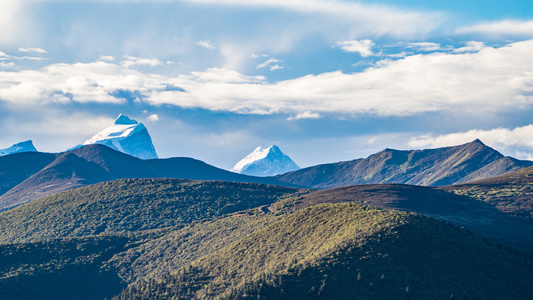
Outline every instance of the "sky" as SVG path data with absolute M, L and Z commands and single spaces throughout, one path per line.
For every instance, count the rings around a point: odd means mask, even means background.
M 0 149 L 31 138 L 39 152 L 61 152 L 80 144 L 111 124 L 122 113 L 146 125 L 159 157 L 192 157 L 227 170 L 258 146 L 265 147 L 275 144 L 301 167 L 362 158 L 387 148 L 409 150 L 459 145 L 478 138 L 501 153 L 521 159 L 533 159 L 533 1 L 457 0 L 442 1 L 242 0 L 13 0 L 0 3 Z

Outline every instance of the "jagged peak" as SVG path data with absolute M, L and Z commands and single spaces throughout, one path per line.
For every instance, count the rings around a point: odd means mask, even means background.
M 258 147 L 252 152 L 234 166 L 230 171 L 244 174 L 258 176 L 268 176 L 275 175 L 299 169 L 298 165 L 297 165 L 275 145 L 272 145 L 266 148 Z
M 139 123 L 137 121 L 130 118 L 129 117 L 122 114 L 121 113 L 115 121 L 114 124 L 117 125 L 134 125 Z

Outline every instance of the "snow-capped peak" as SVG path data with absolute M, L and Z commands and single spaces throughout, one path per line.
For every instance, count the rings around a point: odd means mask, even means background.
M 266 148 L 257 147 L 255 150 L 240 161 L 230 170 L 233 172 L 256 176 L 272 176 L 300 169 L 297 165 L 275 145 L 271 146 Z
M 134 125 L 139 123 L 135 120 L 131 119 L 128 117 L 124 115 L 120 114 L 118 118 L 115 120 L 114 124 L 117 125 Z
M 12 146 L 8 148 L 4 149 L 0 149 L 0 156 L 3 156 L 16 153 L 27 152 L 36 152 L 37 150 L 34 146 L 31 140 L 26 141 L 15 144 Z
M 91 138 L 85 141 L 83 145 L 96 144 L 102 144 L 119 151 L 143 159 L 151 159 L 158 158 L 150 136 L 146 128 L 143 124 L 124 115 L 120 114 L 119 116 L 112 125 L 106 128 Z

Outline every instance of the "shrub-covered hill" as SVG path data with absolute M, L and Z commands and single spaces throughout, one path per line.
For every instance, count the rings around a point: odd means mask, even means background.
M 510 253 L 464 230 L 430 218 L 349 203 L 345 204 L 323 204 L 303 209 L 216 252 L 198 260 L 159 280 L 151 279 L 128 288 L 115 299 L 308 299 L 448 299 L 454 297 L 473 299 L 529 299 L 533 297 L 531 286 L 533 271 L 531 262 L 524 257 Z
M 182 180 L 176 179 L 123 179 L 92 185 L 60 193 L 37 200 L 0 214 L 0 243 L 32 241 L 54 238 L 75 237 L 103 234 L 111 234 L 140 231 L 181 225 L 205 219 L 218 217 L 231 213 L 270 204 L 281 198 L 298 193 L 297 189 L 250 183 Z
M 107 261 L 114 255 L 123 251 L 128 245 L 129 239 L 125 237 L 102 236 L 64 239 L 56 239 L 31 243 L 0 244 L 0 298 L 5 300 L 40 299 L 68 300 L 73 299 L 102 299 L 118 293 L 127 286 L 113 269 L 105 267 Z
M 448 192 L 439 188 L 394 184 L 380 184 L 378 185 L 359 185 L 312 192 L 297 198 L 293 205 L 293 210 L 322 203 L 329 203 L 352 202 L 370 205 L 379 208 L 413 212 L 448 222 L 457 226 L 463 227 L 479 235 L 490 239 L 502 245 L 511 247 L 533 257 L 533 223 L 531 219 L 525 219 L 502 212 L 495 204 L 478 200 L 482 197 L 467 197 Z M 500 189 L 492 186 L 490 195 L 506 194 L 510 192 L 506 184 Z M 529 190 L 528 183 L 519 190 Z M 286 203 L 291 201 L 283 201 L 275 205 Z M 520 197 L 519 193 L 515 193 L 516 197 Z M 512 201 L 510 195 L 508 201 Z M 475 195 L 475 191 L 470 191 Z M 460 188 L 464 186 L 456 186 Z
M 459 185 L 446 186 L 441 189 L 461 195 L 469 196 L 478 200 L 484 201 L 494 206 L 502 212 L 525 219 L 533 220 L 533 167 L 529 167 L 521 170 L 496 177 L 481 180 Z

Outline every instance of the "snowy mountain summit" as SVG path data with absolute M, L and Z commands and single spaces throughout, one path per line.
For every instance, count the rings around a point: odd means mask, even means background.
M 126 116 L 121 114 L 111 126 L 103 130 L 91 138 L 85 141 L 84 145 L 95 144 L 101 144 L 130 155 L 143 159 L 154 159 L 158 158 L 150 136 L 146 127 L 142 124 Z
M 264 149 L 260 147 L 256 148 L 253 152 L 237 163 L 230 171 L 243 174 L 255 176 L 272 176 L 300 169 L 300 167 L 289 157 L 283 153 L 281 151 L 277 146 L 273 145 Z
M 0 156 L 3 156 L 16 153 L 27 152 L 36 152 L 37 150 L 34 146 L 31 140 L 26 141 L 14 144 L 14 145 L 8 148 L 4 149 L 0 149 Z

